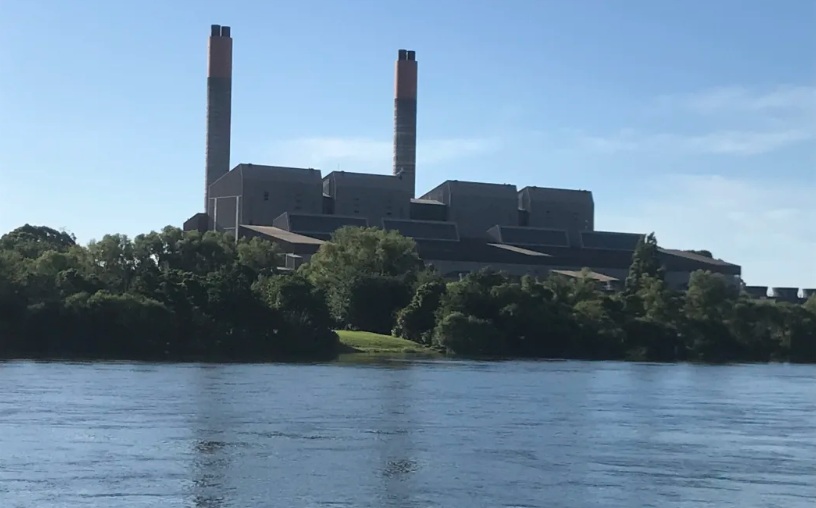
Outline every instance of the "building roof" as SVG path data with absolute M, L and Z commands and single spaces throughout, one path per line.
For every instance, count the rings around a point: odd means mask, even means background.
M 362 217 L 352 216 L 327 215 L 319 214 L 305 214 L 285 212 L 273 220 L 273 223 L 276 227 L 299 234 L 308 235 L 316 234 L 325 235 L 329 235 L 342 227 L 347 226 L 368 227 L 367 219 Z
M 457 224 L 453 222 L 449 222 L 418 220 L 394 219 L 383 218 L 382 222 L 383 228 L 387 230 L 395 230 L 404 236 L 416 239 L 458 241 L 459 239 Z
M 409 188 L 405 186 L 405 184 L 403 180 L 393 175 L 378 174 L 338 171 L 332 171 L 323 178 L 323 180 L 334 180 L 337 185 L 341 185 L 345 184 L 360 187 L 368 187 L 380 189 L 384 188 L 402 190 L 406 192 L 411 192 Z
M 239 171 L 244 179 L 267 181 L 293 181 L 321 182 L 321 172 L 313 168 L 299 168 L 280 166 L 275 166 L 261 165 L 249 163 L 243 163 L 236 166 L 232 171 Z
M 659 251 L 672 256 L 676 256 L 695 261 L 700 263 L 717 266 L 737 266 L 720 259 L 716 259 L 691 252 L 682 250 L 659 248 Z
M 486 242 L 479 239 L 462 238 L 458 241 L 416 240 L 417 248 L 421 258 L 428 260 L 512 264 L 529 265 L 534 264 L 538 265 L 553 264 L 548 262 L 549 256 L 545 253 L 513 246 Z
M 602 231 L 583 231 L 581 234 L 581 240 L 583 248 L 603 250 L 616 250 L 633 252 L 638 242 L 646 235 L 633 233 L 610 232 Z
M 447 206 L 443 203 L 437 200 L 432 199 L 416 198 L 412 198 L 411 203 L 430 205 Z
M 552 257 L 548 254 L 523 248 L 517 246 L 505 244 L 494 243 L 487 244 L 493 247 L 510 251 L 529 256 L 535 256 Z
M 603 274 L 591 271 L 554 270 L 550 272 L 559 274 L 564 275 L 571 278 L 578 278 L 587 277 L 596 281 L 604 283 L 615 282 L 619 282 L 619 279 Z
M 511 184 L 502 184 L 482 182 L 478 182 L 454 180 L 446 180 L 424 194 L 421 199 L 428 199 L 429 195 L 438 189 L 443 188 L 447 188 L 451 193 L 460 194 L 465 194 L 471 196 L 479 196 L 494 197 L 502 194 L 517 196 L 517 189 L 515 185 Z
M 593 201 L 592 191 L 584 190 L 567 189 L 531 186 L 527 186 L 519 190 L 519 193 L 527 193 L 532 200 L 545 200 L 551 202 L 558 202 L 573 203 L 577 201 Z
M 287 231 L 277 227 L 267 226 L 241 225 L 242 228 L 245 228 L 260 234 L 268 236 L 291 244 L 312 245 L 320 245 L 326 242 L 321 240 Z
M 503 243 L 521 246 L 546 246 L 567 247 L 569 243 L 567 232 L 562 230 L 544 228 L 513 226 L 505 226 L 497 225 L 489 228 L 488 233 L 497 240 Z

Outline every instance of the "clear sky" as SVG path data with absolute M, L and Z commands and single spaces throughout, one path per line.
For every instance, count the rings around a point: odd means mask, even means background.
M 393 117 L 393 63 L 400 47 L 417 51 L 419 88 L 417 192 L 421 193 L 446 179 L 590 189 L 595 193 L 597 230 L 655 232 L 661 246 L 710 250 L 717 256 L 742 265 L 746 283 L 816 288 L 816 3 L 812 0 L 414 0 L 409 2 L 381 0 L 218 1 L 200 0 L 0 0 L 0 233 L 26 223 L 66 228 L 84 242 L 113 231 L 132 235 L 182 222 L 203 207 L 206 47 L 210 24 L 231 25 L 234 39 L 233 132 L 232 165 L 243 162 L 389 173 Z

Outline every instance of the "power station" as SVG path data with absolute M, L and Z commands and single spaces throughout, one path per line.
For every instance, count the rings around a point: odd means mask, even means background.
M 450 278 L 488 266 L 513 274 L 545 275 L 555 272 L 575 277 L 582 268 L 590 268 L 592 278 L 613 287 L 626 277 L 634 248 L 643 234 L 595 230 L 594 203 L 591 191 L 528 186 L 519 190 L 515 185 L 449 180 L 417 197 L 415 188 L 417 137 L 418 62 L 414 51 L 399 49 L 395 67 L 393 166 L 391 175 L 333 171 L 323 176 L 320 170 L 241 163 L 229 170 L 230 156 L 232 70 L 232 38 L 229 26 L 212 25 L 209 40 L 205 190 L 205 210 L 185 221 L 184 230 L 229 232 L 242 237 L 260 236 L 275 242 L 285 251 L 287 268 L 297 268 L 342 226 L 366 226 L 395 230 L 415 240 L 422 260 Z M 691 272 L 701 269 L 722 273 L 738 283 L 742 267 L 690 251 L 661 248 L 660 254 L 667 270 L 666 281 L 674 288 L 686 286 Z

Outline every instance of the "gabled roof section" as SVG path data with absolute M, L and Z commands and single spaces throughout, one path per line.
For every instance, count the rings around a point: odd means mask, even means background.
M 432 205 L 445 206 L 445 203 L 443 203 L 437 200 L 431 199 L 416 198 L 412 198 L 411 203 L 423 204 L 428 205 Z
M 715 259 L 695 253 L 682 250 L 659 248 L 659 251 L 668 255 L 681 257 L 689 260 L 714 266 L 738 266 L 720 259 Z
M 488 243 L 490 246 L 512 252 L 528 256 L 547 257 L 553 257 L 547 254 L 540 252 L 522 248 L 517 246 L 505 244 Z
M 291 244 L 312 245 L 320 245 L 324 243 L 324 241 L 306 236 L 290 232 L 276 227 L 268 226 L 240 225 L 245 228 L 260 234 L 284 241 Z
M 383 228 L 387 230 L 395 230 L 404 236 L 416 239 L 431 240 L 458 241 L 459 237 L 458 229 L 456 223 L 450 222 L 418 220 L 390 219 L 385 218 L 382 220 Z
M 563 230 L 531 227 L 511 226 L 503 226 L 497 225 L 492 227 L 488 230 L 488 234 L 501 243 L 523 246 L 538 246 L 569 247 L 569 242 L 567 232 Z
M 308 214 L 300 214 L 285 212 L 273 220 L 273 225 L 281 229 L 304 235 L 316 234 L 323 235 L 329 235 L 335 231 L 345 226 L 368 227 L 367 221 L 364 217 L 332 215 Z
M 586 277 L 599 282 L 604 283 L 619 282 L 619 279 L 604 274 L 591 271 L 556 270 L 551 270 L 551 272 L 573 278 L 579 279 L 583 277 Z
M 630 233 L 597 231 L 585 231 L 581 233 L 582 247 L 588 249 L 630 251 L 634 251 L 637 244 L 645 235 L 642 234 Z

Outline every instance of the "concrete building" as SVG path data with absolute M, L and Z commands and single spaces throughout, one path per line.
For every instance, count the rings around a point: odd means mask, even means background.
M 232 41 L 229 27 L 213 25 L 210 38 L 208 86 L 206 212 L 194 215 L 184 223 L 184 230 L 219 230 L 241 236 L 261 236 L 277 243 L 287 253 L 286 264 L 291 269 L 306 261 L 338 229 L 345 226 L 381 227 L 415 239 L 422 260 L 451 278 L 486 266 L 518 275 L 546 275 L 554 272 L 573 277 L 587 267 L 594 278 L 605 287 L 619 286 L 626 277 L 635 247 L 644 234 L 595 230 L 594 199 L 591 191 L 528 186 L 518 190 L 516 185 L 447 180 L 415 199 L 417 104 L 417 63 L 414 51 L 400 49 L 396 60 L 392 175 L 336 171 L 323 175 L 318 169 L 239 164 L 229 171 Z M 669 285 L 680 288 L 687 284 L 690 273 L 701 268 L 727 275 L 737 283 L 741 273 L 740 266 L 683 250 L 661 248 L 660 253 Z
M 392 219 L 408 219 L 410 215 L 410 203 L 413 196 L 412 189 L 406 186 L 404 181 L 395 176 L 334 171 L 328 174 L 323 180 L 322 192 L 331 202 L 334 215 L 359 216 L 367 219 L 369 225 L 381 227 L 381 220 L 385 218 Z
M 488 239 L 488 229 L 495 225 L 506 226 L 515 226 L 519 225 L 518 193 L 514 185 L 448 180 L 423 195 L 421 199 L 439 202 L 446 206 L 448 210 L 447 214 L 448 220 L 458 224 L 459 233 L 462 237 Z

